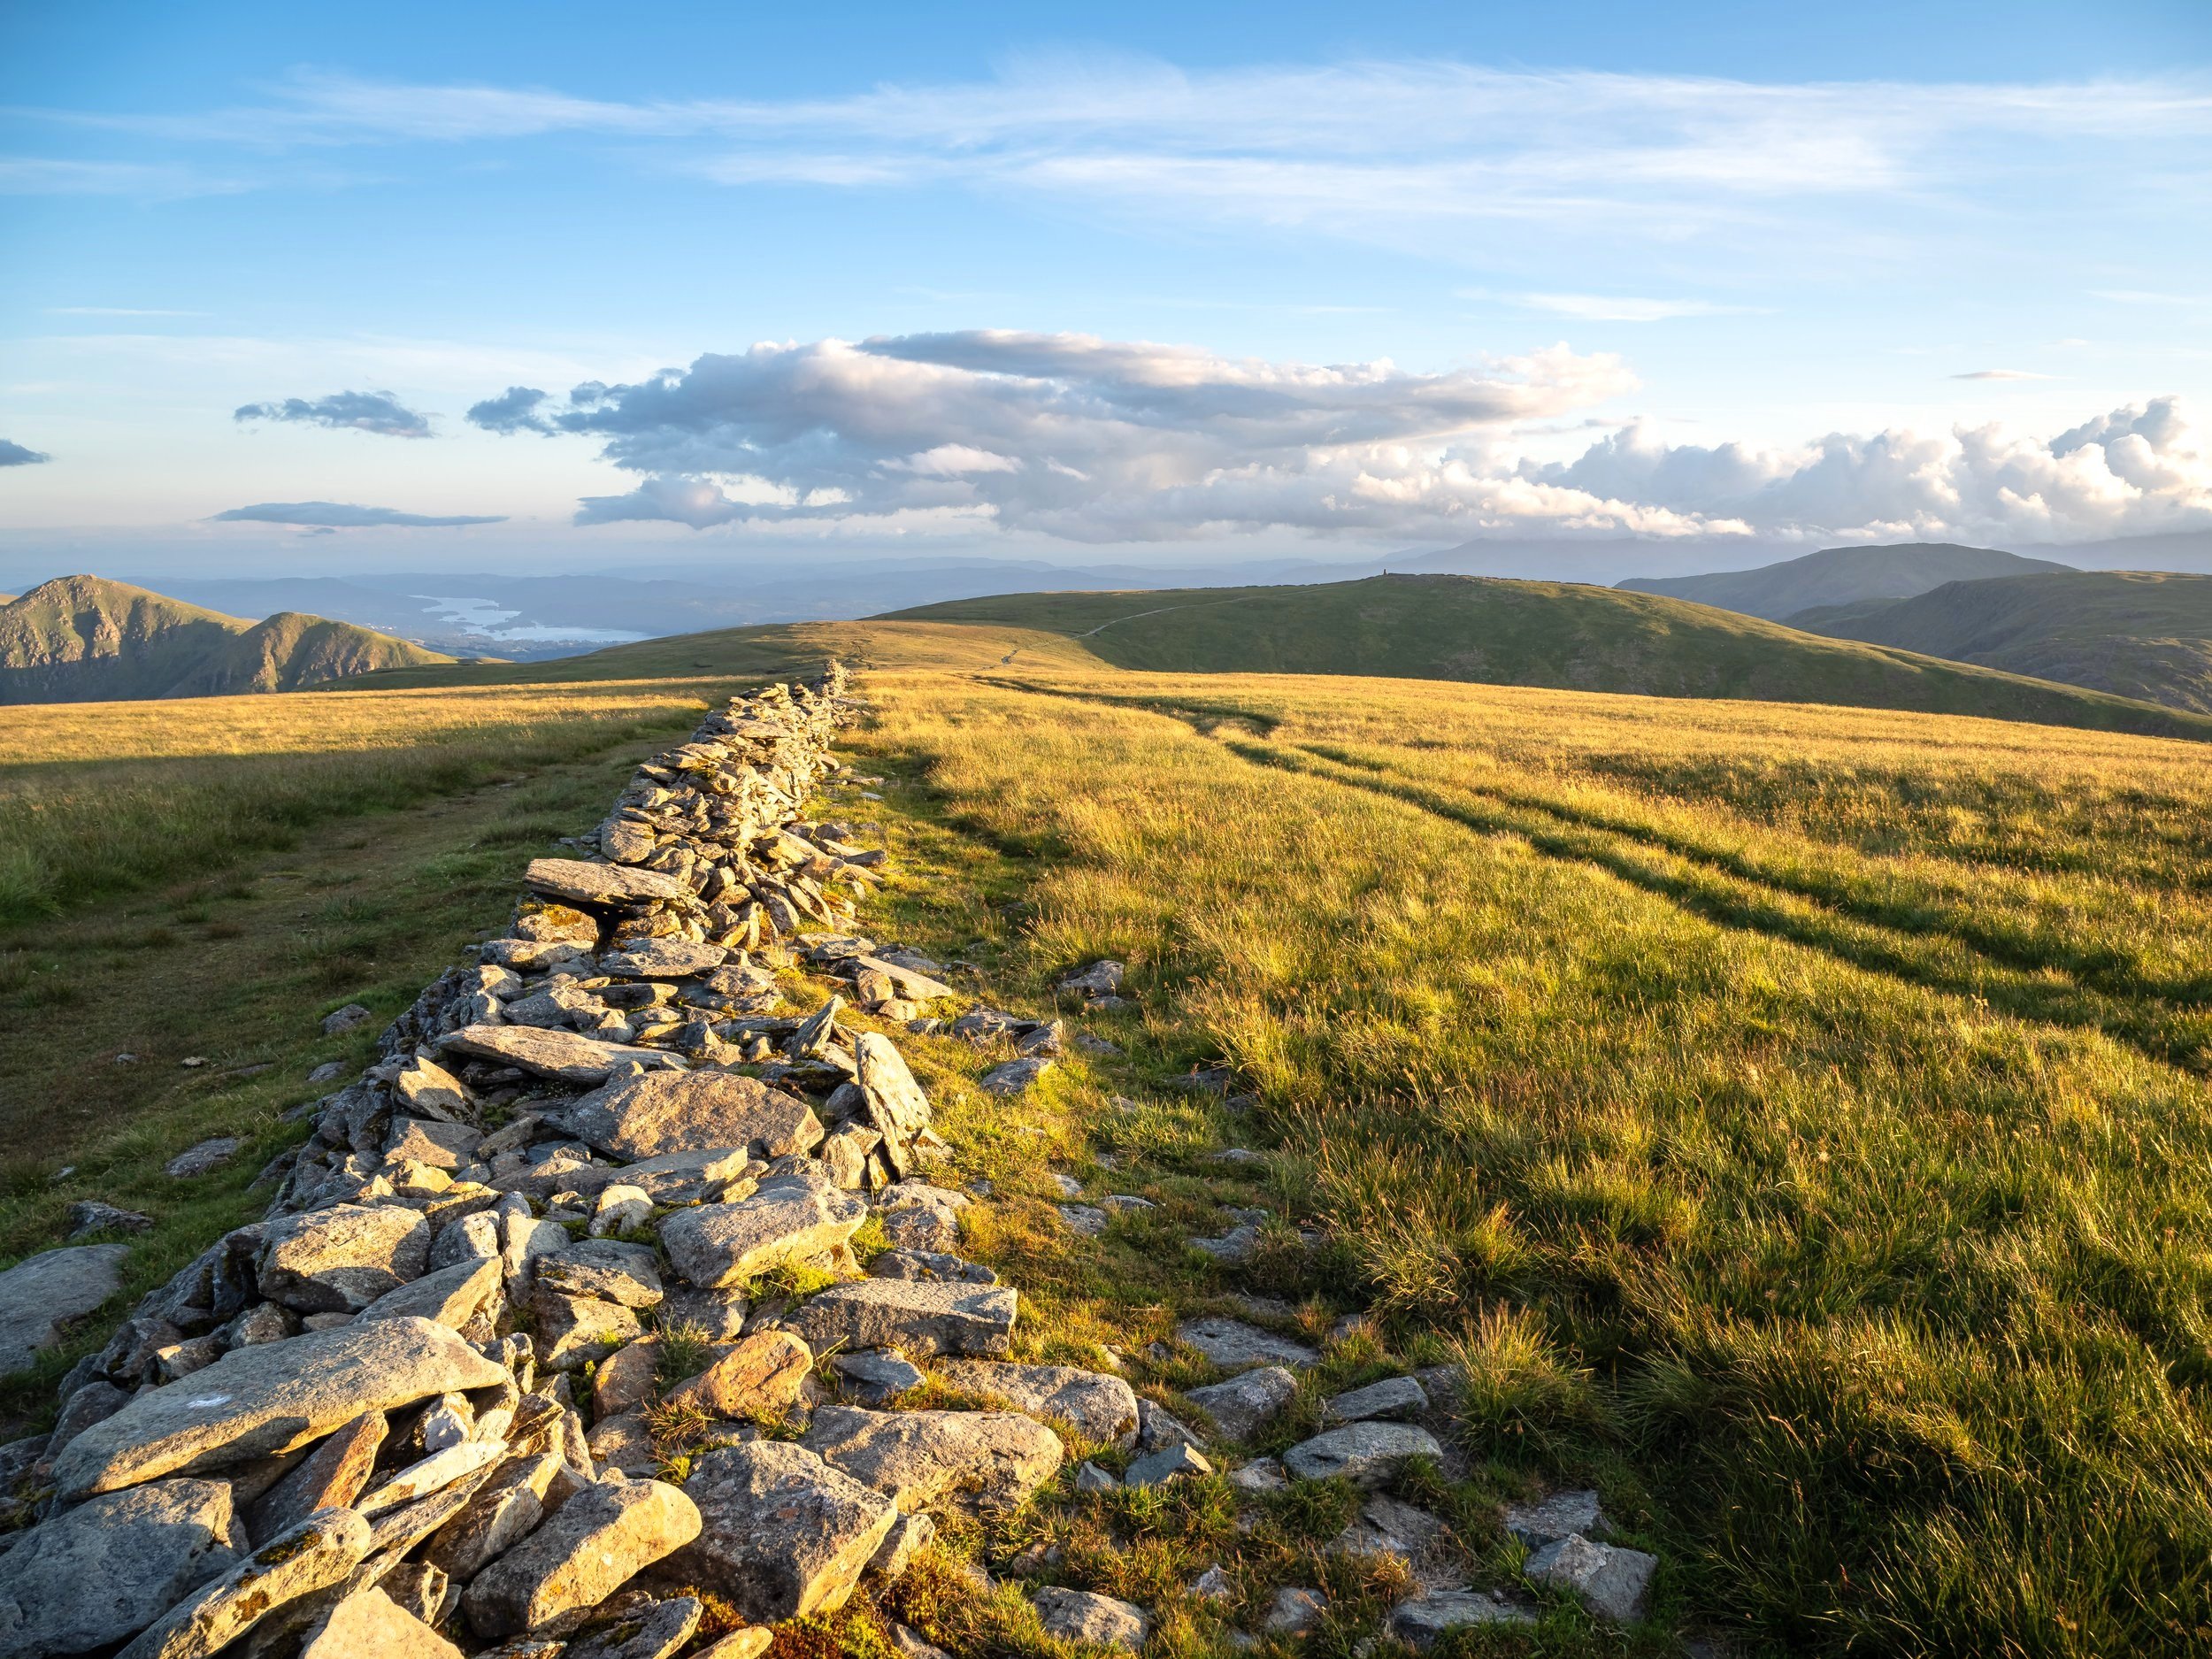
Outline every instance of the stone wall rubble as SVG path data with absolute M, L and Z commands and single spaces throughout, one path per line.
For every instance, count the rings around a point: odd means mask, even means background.
M 0 1659 L 119 1650 L 125 1659 L 356 1659 L 493 1654 L 503 1659 L 753 1659 L 778 1622 L 841 1607 L 865 1578 L 902 1574 L 942 1516 L 1014 1503 L 1056 1475 L 1067 1454 L 1056 1425 L 1128 1454 L 1133 1485 L 1210 1470 L 1194 1434 L 1116 1375 L 1009 1361 L 1020 1294 L 957 1254 L 967 1194 L 927 1179 L 943 1154 L 928 1098 L 890 1037 L 841 1022 L 849 1000 L 786 1008 L 776 971 L 802 960 L 895 1030 L 952 994 L 936 963 L 859 935 L 855 904 L 881 879 L 884 853 L 803 814 L 858 703 L 835 668 L 820 681 L 743 695 L 637 772 L 609 817 L 566 857 L 533 860 L 509 932 L 433 984 L 381 1036 L 376 1064 L 319 1102 L 265 1218 L 230 1232 L 141 1303 L 65 1380 L 52 1432 L 0 1449 L 0 1479 L 31 1524 L 0 1539 Z M 1286 1456 L 1291 1471 L 1367 1480 L 1437 1444 L 1401 1416 L 1419 1386 L 1342 1396 L 1343 1424 Z M 1233 1436 L 1280 1409 L 1312 1353 L 1232 1321 L 1199 1322 L 1181 1335 L 1260 1366 L 1198 1398 Z M 1559 1581 L 1624 1617 L 1638 1609 L 1651 1558 L 1586 1542 L 1593 1518 L 1531 1533 Z M 1113 1598 L 1054 1589 L 1036 1601 L 1045 1630 L 1077 1640 L 1141 1645 L 1150 1617 Z M 1453 1626 L 1529 1617 L 1496 1599 L 1452 1590 L 1408 1601 L 1393 1629 L 1417 1645 Z M 1036 1065 L 1062 1030 L 975 1007 L 950 1026 L 988 1025 Z M 897 1409 L 924 1377 L 929 1361 L 943 1385 L 1015 1409 Z M 1119 992 L 1118 964 L 1099 963 L 1066 983 L 1096 1007 Z M 96 1245 L 84 1295 L 111 1294 L 119 1245 Z M 1232 1477 L 1248 1493 L 1286 1477 L 1264 1459 Z M 1077 1490 L 1119 1483 L 1092 1462 Z

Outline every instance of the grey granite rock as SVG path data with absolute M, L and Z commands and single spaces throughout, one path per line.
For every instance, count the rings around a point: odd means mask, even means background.
M 1442 1459 L 1442 1448 L 1427 1431 L 1413 1425 L 1383 1422 L 1360 1422 L 1326 1432 L 1287 1450 L 1282 1457 L 1286 1471 L 1295 1479 L 1315 1479 L 1342 1477 L 1368 1486 L 1382 1483 L 1409 1458 Z
M 1386 1379 L 1334 1396 L 1325 1403 L 1325 1419 L 1333 1425 L 1375 1419 L 1409 1417 L 1426 1411 L 1430 1404 L 1427 1395 L 1417 1380 L 1409 1376 Z
M 0 1561 L 0 1659 L 35 1659 L 103 1647 L 136 1635 L 204 1584 L 234 1566 L 244 1546 L 243 1531 L 234 1525 L 232 1487 L 222 1482 L 179 1478 L 96 1496 L 30 1529 Z
M 565 1115 L 573 1133 L 590 1144 L 628 1162 L 681 1152 L 733 1149 L 767 1159 L 807 1152 L 820 1142 L 824 1130 L 806 1100 L 748 1076 L 717 1070 L 684 1072 L 657 1071 L 611 1082 L 581 1098 Z
M 1658 1563 L 1655 1557 L 1644 1552 L 1591 1541 L 1575 1533 L 1542 1546 L 1530 1555 L 1525 1567 L 1525 1577 L 1532 1582 L 1571 1591 L 1593 1614 L 1624 1624 L 1641 1617 L 1646 1610 L 1650 1580 Z
M 842 1607 L 899 1517 L 897 1507 L 881 1493 L 826 1463 L 803 1446 L 764 1440 L 708 1453 L 695 1461 L 686 1488 L 703 1517 L 700 1534 L 670 1563 L 673 1571 L 712 1585 L 750 1619 L 771 1624 Z
M 927 1411 L 879 1413 L 849 1407 L 826 1406 L 818 1409 L 802 1442 L 826 1463 L 890 1497 L 902 1512 L 916 1513 L 943 1504 L 995 1507 L 1016 1502 L 1056 1473 L 1064 1455 L 1059 1439 L 1048 1429 L 1019 1413 Z
M 1255 1432 L 1271 1423 L 1294 1397 L 1298 1385 L 1294 1374 L 1280 1365 L 1268 1365 L 1244 1371 L 1221 1383 L 1187 1391 L 1191 1401 L 1204 1409 L 1226 1438 L 1240 1440 L 1248 1439 Z
M 829 1287 L 810 1298 L 783 1321 L 818 1353 L 833 1348 L 895 1348 L 914 1358 L 945 1354 L 992 1357 L 1007 1353 L 1018 1307 L 1018 1293 L 1008 1287 L 891 1279 L 871 1279 Z
M 541 1629 L 596 1605 L 638 1571 L 666 1557 L 698 1536 L 702 1520 L 696 1506 L 680 1489 L 658 1481 L 610 1479 L 588 1487 L 565 1502 L 555 1515 L 475 1577 L 465 1595 L 462 1606 L 473 1629 L 488 1639 L 497 1640 Z
M 958 1389 L 1002 1396 L 1019 1410 L 1041 1419 L 1064 1422 L 1089 1440 L 1125 1449 L 1135 1444 L 1139 1420 L 1136 1394 L 1124 1379 L 1072 1367 L 1024 1364 L 954 1359 L 938 1366 L 939 1378 Z
M 373 1537 L 368 1522 L 349 1509 L 326 1509 L 269 1540 L 253 1554 L 177 1605 L 121 1650 L 122 1659 L 207 1659 L 273 1611 L 343 1580 L 369 1551 Z
M 1230 1368 L 1271 1364 L 1296 1371 L 1305 1369 L 1317 1363 L 1318 1354 L 1310 1347 L 1234 1319 L 1216 1317 L 1187 1320 L 1177 1329 L 1177 1338 L 1215 1363 Z
M 866 1203 L 811 1169 L 764 1179 L 754 1194 L 738 1202 L 702 1206 L 676 1211 L 661 1225 L 662 1241 L 678 1274 L 693 1286 L 712 1288 L 735 1286 L 779 1266 L 817 1263 L 847 1243 L 868 1214 Z
M 65 1501 L 142 1483 L 172 1473 L 193 1473 L 289 1451 L 326 1435 L 368 1410 L 391 1410 L 442 1393 L 507 1386 L 509 1374 L 444 1327 L 421 1318 L 396 1318 L 304 1334 L 288 1341 L 233 1350 L 196 1375 L 141 1394 L 114 1416 L 86 1430 L 58 1457 L 54 1479 Z
M 70 1247 L 35 1255 L 0 1274 L 0 1375 L 11 1375 L 31 1368 L 39 1351 L 58 1344 L 63 1325 L 99 1308 L 116 1293 L 130 1247 L 118 1243 Z
M 1088 1645 L 1119 1647 L 1133 1652 L 1142 1647 L 1149 1633 L 1152 1622 L 1141 1609 L 1129 1602 L 1103 1594 L 1050 1586 L 1037 1592 L 1035 1604 L 1045 1633 L 1060 1640 Z

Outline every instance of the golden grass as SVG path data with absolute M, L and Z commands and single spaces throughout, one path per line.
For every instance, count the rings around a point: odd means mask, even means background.
M 1473 1380 L 1459 1419 L 1477 1482 L 1427 1495 L 1509 1580 L 1481 1492 L 1586 1479 L 1668 1563 L 1661 1603 L 1786 1650 L 2082 1655 L 2200 1652 L 2212 1638 L 2212 1253 L 2208 794 L 2199 747 L 2170 741 L 1863 710 L 1686 702 L 1419 682 L 1116 672 L 1072 643 L 998 627 L 840 624 L 656 642 L 577 666 L 448 671 L 415 689 L 35 713 L 0 804 L 66 778 L 93 826 L 111 776 L 201 802 L 169 821 L 198 861 L 287 832 L 284 814 L 253 816 L 251 783 L 333 768 L 289 807 L 297 820 L 418 803 L 425 787 L 496 775 L 502 755 L 680 728 L 726 680 L 836 651 L 864 666 L 882 716 L 856 743 L 895 786 L 835 810 L 881 819 L 901 872 L 872 926 L 986 965 L 989 999 L 1041 1011 L 1054 973 L 1102 954 L 1128 960 L 1142 1008 L 1102 1024 L 1127 1059 L 1070 1063 L 1030 1101 L 1000 1103 L 969 1087 L 980 1057 L 938 1039 L 907 1043 L 964 1162 L 1002 1192 L 972 1215 L 977 1255 L 1010 1265 L 1025 1293 L 1021 1356 L 1087 1364 L 1111 1344 L 1155 1399 L 1208 1379 L 1186 1353 L 1137 1356 L 1228 1286 L 1292 1297 L 1310 1336 L 1355 1293 L 1381 1315 L 1380 1334 L 1331 1348 L 1332 1385 L 1389 1359 L 1457 1357 Z M 1172 1586 L 1229 1544 L 1210 1486 L 1154 1515 L 1096 1505 L 1041 1520 L 1084 1581 L 1163 1599 L 1165 1651 L 1206 1652 L 1211 1629 Z M 1274 1143 L 1271 1196 L 1328 1224 L 1327 1244 L 1307 1253 L 1277 1226 L 1254 1268 L 1225 1275 L 1178 1252 L 1236 1194 L 1206 1152 L 1231 1133 Z M 1094 1151 L 1119 1156 L 1116 1184 L 1160 1202 L 1085 1245 L 1053 1225 L 1046 1160 L 1100 1180 Z M 1282 1515 L 1240 1568 L 1271 1582 L 1337 1571 L 1310 1553 L 1337 1517 Z M 929 1609 L 926 1573 L 892 1605 L 939 1633 L 1027 1651 L 1026 1612 L 1002 1594 L 981 1625 Z M 1251 1122 L 1163 1087 L 1174 1072 L 1217 1057 L 1234 1061 L 1261 1096 Z M 1380 1587 L 1342 1584 L 1344 1651 L 1371 1626 Z M 1610 1651 L 1609 1636 L 1554 1620 L 1545 1651 Z M 314 705 L 347 706 L 353 736 L 317 740 Z M 0 857 L 38 842 L 0 807 Z
M 2212 1432 L 2196 1395 L 2212 1372 L 2212 1119 L 2202 1070 L 2206 779 L 2182 743 L 1851 710 L 1703 705 L 1393 682 L 1059 672 L 882 675 L 878 750 L 923 770 L 949 821 L 998 853 L 1033 861 L 1024 950 L 1035 977 L 1104 954 L 1135 963 L 1162 1059 L 1233 1058 L 1401 1341 L 1425 1331 L 1456 1345 L 1480 1381 L 1466 1418 L 1471 1454 L 1565 1475 L 1619 1463 L 1641 1477 L 1691 1602 L 1787 1647 L 2073 1654 L 2192 1650 L 2212 1625 Z

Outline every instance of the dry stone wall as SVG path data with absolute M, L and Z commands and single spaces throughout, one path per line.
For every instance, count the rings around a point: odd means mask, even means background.
M 24 1494 L 30 1525 L 0 1540 L 0 1659 L 118 1651 L 127 1659 L 351 1659 L 495 1654 L 501 1659 L 750 1659 L 770 1645 L 769 1624 L 841 1607 L 867 1576 L 898 1577 L 947 1515 L 1013 1505 L 1060 1471 L 1064 1428 L 1133 1456 L 1123 1478 L 1084 1463 L 1077 1491 L 1212 1472 L 1197 1435 L 1111 1374 L 1010 1361 L 1019 1293 L 957 1253 L 967 1194 L 927 1179 L 943 1154 L 927 1097 L 891 1038 L 841 1023 L 847 997 L 787 1009 L 776 970 L 803 959 L 895 1029 L 952 995 L 936 964 L 857 934 L 854 902 L 879 879 L 884 854 L 803 813 L 856 703 L 837 672 L 739 698 L 639 772 L 578 856 L 532 861 L 509 933 L 436 981 L 381 1036 L 378 1064 L 320 1102 L 265 1218 L 227 1233 L 140 1305 L 65 1380 L 53 1432 L 0 1448 L 0 1488 Z M 1373 1481 L 1438 1444 L 1401 1416 L 1426 1400 L 1409 1379 L 1340 1397 L 1329 1432 L 1233 1477 L 1248 1493 L 1297 1477 Z M 1180 1340 L 1243 1373 L 1194 1397 L 1233 1438 L 1280 1409 L 1312 1352 L 1232 1320 L 1190 1321 Z M 1147 1640 L 1148 1614 L 1108 1596 L 1055 1588 L 1035 1601 L 1048 1633 L 1127 1647 Z M 119 1245 L 32 1258 L 50 1324 L 113 1294 Z M 1016 1046 L 983 1087 L 1014 1093 L 1057 1050 L 1061 1028 L 972 1007 L 949 1029 Z M 1638 1607 L 1651 1558 L 1586 1542 L 1587 1522 L 1552 1555 L 1623 1617 Z M 1408 1601 L 1395 1628 L 1406 1640 L 1529 1615 L 1492 1597 L 1457 1591 Z M 895 1409 L 926 1373 L 962 1394 L 1014 1409 Z M 1429 1518 L 1379 1498 L 1363 1524 L 1390 1549 Z M 1107 962 L 1063 982 L 1094 1006 L 1118 995 L 1122 970 Z M 1233 1256 L 1237 1235 L 1199 1245 Z

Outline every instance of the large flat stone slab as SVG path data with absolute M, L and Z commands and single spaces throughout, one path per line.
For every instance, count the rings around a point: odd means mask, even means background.
M 1389 1632 L 1411 1647 L 1424 1651 L 1458 1630 L 1494 1625 L 1525 1625 L 1535 1623 L 1533 1614 L 1507 1603 L 1491 1593 L 1474 1591 L 1445 1591 L 1400 1604 L 1389 1620 Z
M 1310 1347 L 1234 1319 L 1217 1317 L 1188 1320 L 1177 1328 L 1177 1338 L 1217 1364 L 1233 1368 L 1272 1364 L 1296 1371 L 1309 1368 L 1318 1362 L 1318 1353 Z
M 672 980 L 705 975 L 722 966 L 729 953 L 721 946 L 676 939 L 657 939 L 636 941 L 619 950 L 603 954 L 598 962 L 602 972 L 609 977 L 655 980 Z
M 628 1163 L 684 1152 L 741 1148 L 765 1160 L 809 1151 L 822 1141 L 824 1131 L 807 1101 L 749 1076 L 717 1071 L 657 1071 L 606 1084 L 578 1101 L 565 1114 L 571 1131 L 580 1139 Z
M 872 955 L 862 954 L 849 959 L 848 965 L 850 970 L 879 972 L 890 979 L 902 998 L 918 1002 L 926 1002 L 955 995 L 954 988 L 936 979 L 895 962 Z
M 1007 1354 L 1018 1305 L 1018 1293 L 1009 1286 L 872 1279 L 856 1283 L 832 1286 L 810 1298 L 782 1321 L 818 1352 L 895 1347 L 910 1357 L 946 1355 L 995 1357 Z
M 445 1392 L 501 1386 L 509 1380 L 506 1370 L 475 1352 L 454 1332 L 424 1318 L 404 1317 L 360 1324 L 232 1350 L 202 1371 L 134 1398 L 114 1416 L 85 1429 L 56 1461 L 55 1482 L 65 1502 L 172 1475 L 197 1472 L 292 1450 L 373 1411 L 391 1410 Z
M 705 1288 L 726 1287 L 787 1264 L 815 1263 L 848 1241 L 868 1215 L 866 1202 L 810 1171 L 765 1179 L 750 1197 L 735 1203 L 700 1206 L 677 1211 L 662 1224 L 661 1237 L 673 1267 L 688 1284 Z
M 31 1368 L 38 1351 L 58 1345 L 62 1324 L 96 1310 L 116 1293 L 130 1247 L 118 1243 L 65 1248 L 37 1254 L 0 1274 L 0 1375 L 11 1375 Z
M 535 890 L 573 903 L 603 907 L 626 907 L 656 901 L 685 902 L 695 897 L 688 885 L 676 877 L 634 867 L 593 864 L 577 860 L 541 858 L 531 861 L 525 871 L 525 882 Z
M 699 1536 L 670 1563 L 672 1570 L 724 1594 L 749 1618 L 766 1624 L 836 1609 L 849 1601 L 863 1572 L 899 1517 L 890 1498 L 829 1465 L 802 1446 L 764 1440 L 708 1453 L 695 1461 L 685 1491 L 699 1508 L 703 1523 Z
M 1090 1440 L 1126 1449 L 1135 1444 L 1139 1424 L 1138 1399 L 1130 1386 L 1120 1378 L 1070 1367 L 952 1359 L 937 1367 L 941 1379 L 964 1391 L 1000 1395 L 1028 1416 L 1063 1422 Z
M 1406 1460 L 1418 1457 L 1441 1461 L 1444 1449 L 1427 1431 L 1416 1425 L 1394 1422 L 1374 1421 L 1356 1423 L 1327 1432 L 1292 1448 L 1283 1455 L 1284 1468 L 1296 1479 L 1315 1479 L 1342 1477 L 1363 1486 L 1377 1486 L 1389 1478 Z
M 438 1045 L 442 1051 L 511 1064 L 531 1073 L 580 1086 L 603 1085 L 615 1065 L 634 1061 L 659 1068 L 675 1064 L 664 1051 L 592 1039 L 571 1031 L 532 1026 L 474 1025 L 439 1037 Z
M 1053 1476 L 1062 1462 L 1064 1448 L 1052 1431 L 1023 1414 L 1002 1412 L 922 1411 L 882 1413 L 841 1405 L 819 1409 L 802 1443 L 832 1466 L 893 1499 L 902 1512 L 913 1514 L 949 1503 L 976 1509 L 1012 1505 Z

